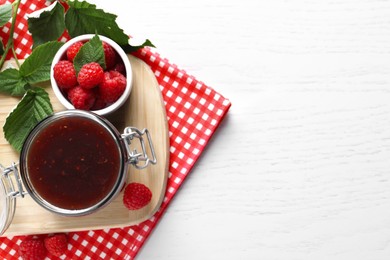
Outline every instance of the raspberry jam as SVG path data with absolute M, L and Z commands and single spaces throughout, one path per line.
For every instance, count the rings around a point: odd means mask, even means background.
M 111 194 L 119 187 L 124 170 L 122 152 L 116 134 L 107 127 L 108 123 L 88 113 L 82 113 L 75 116 L 60 116 L 39 127 L 28 140 L 22 152 L 25 156 L 25 161 L 21 163 L 21 169 L 27 173 L 23 180 L 29 192 L 37 202 L 48 208 L 54 207 L 71 211 L 90 208 L 110 199 Z

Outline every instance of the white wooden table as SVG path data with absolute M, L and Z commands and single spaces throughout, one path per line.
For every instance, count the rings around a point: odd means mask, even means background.
M 165 214 L 138 256 L 139 259 L 179 260 L 186 259 L 333 259 L 390 259 L 390 1 L 376 0 L 267 1 L 263 0 L 129 1 L 100 1 L 89 1 L 117 15 L 121 27 L 136 38 L 150 38 L 161 55 L 212 87 L 232 101 L 231 110 Z

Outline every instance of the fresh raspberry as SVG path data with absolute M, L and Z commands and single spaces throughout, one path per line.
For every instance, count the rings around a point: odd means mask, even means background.
M 117 62 L 119 63 L 115 64 L 114 68 L 112 69 L 119 72 L 125 76 L 126 76 L 126 72 L 124 63 L 122 62 Z
M 68 238 L 66 234 L 62 233 L 60 234 L 56 234 L 49 236 L 44 239 L 44 244 L 48 252 L 53 255 L 59 257 L 64 254 L 67 250 L 68 244 Z
M 99 86 L 99 93 L 100 95 L 107 104 L 112 103 L 116 101 L 123 93 L 126 87 L 127 81 L 125 76 L 124 76 L 120 73 L 112 70 L 104 73 L 104 78 L 100 85 Z
M 25 260 L 41 260 L 45 258 L 47 253 L 43 240 L 41 238 L 27 237 L 20 243 L 19 248 L 19 255 Z
M 104 72 L 102 68 L 99 64 L 95 62 L 91 62 L 86 64 L 82 66 L 78 74 L 77 80 L 80 86 L 87 89 L 90 89 L 95 87 L 101 83 L 104 77 Z
M 117 56 L 116 52 L 113 48 L 113 47 L 108 44 L 109 43 L 103 42 L 103 46 L 105 58 L 106 68 L 108 70 L 114 67 L 116 63 Z
M 76 109 L 89 110 L 93 105 L 95 101 L 95 96 L 94 92 L 90 89 L 85 89 L 79 86 L 77 86 L 69 90 L 68 94 L 68 98 L 69 100 L 73 105 Z
M 94 105 L 91 108 L 91 110 L 99 110 L 104 108 L 108 106 L 107 105 L 106 102 L 102 99 L 99 93 L 98 88 L 96 88 L 95 95 L 96 98 L 95 99 Z
M 145 206 L 150 202 L 152 197 L 152 193 L 149 188 L 142 184 L 133 182 L 133 183 L 128 184 L 125 189 L 123 197 L 123 202 L 126 207 L 130 210 L 136 210 L 141 208 Z
M 67 59 L 72 62 L 73 62 L 74 58 L 77 54 L 80 49 L 83 45 L 83 43 L 81 42 L 76 42 L 74 43 L 68 48 L 66 52 L 67 56 Z
M 55 79 L 58 86 L 63 89 L 68 89 L 77 85 L 77 81 L 76 72 L 73 65 L 74 64 L 69 61 L 65 60 L 61 60 L 56 64 L 55 65 L 53 69 L 54 74 L 53 72 L 54 79 Z

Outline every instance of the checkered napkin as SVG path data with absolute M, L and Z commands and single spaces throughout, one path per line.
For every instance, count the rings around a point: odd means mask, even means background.
M 150 66 L 156 77 L 160 87 L 166 108 L 169 128 L 170 145 L 170 158 L 169 177 L 165 197 L 159 210 L 149 219 L 138 225 L 119 228 L 74 232 L 69 233 L 69 249 L 66 256 L 70 258 L 91 259 L 133 259 L 162 216 L 167 207 L 202 152 L 211 137 L 229 109 L 231 104 L 228 100 L 214 90 L 168 61 L 150 48 L 145 48 L 134 54 Z M 51 2 L 39 0 L 22 0 L 20 7 L 18 25 L 15 29 L 15 51 L 20 59 L 26 58 L 30 54 L 32 45 L 32 39 L 28 32 L 26 15 L 32 12 L 47 6 Z M 0 238 L 0 259 L 18 259 L 18 246 L 24 237 L 18 236 Z M 0 33 L 0 37 L 5 43 L 8 39 L 8 33 L 11 25 L 7 25 Z M 4 3 L 4 0 L 0 0 L 0 4 Z

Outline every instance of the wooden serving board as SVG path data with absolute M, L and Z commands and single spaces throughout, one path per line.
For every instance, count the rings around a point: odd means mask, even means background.
M 164 197 L 168 175 L 169 155 L 169 140 L 167 120 L 165 108 L 157 81 L 151 69 L 142 60 L 129 55 L 129 59 L 131 63 L 133 72 L 133 84 L 129 100 L 117 111 L 107 117 L 117 128 L 122 133 L 125 126 L 133 126 L 140 129 L 147 128 L 152 137 L 158 163 L 139 171 L 130 165 L 127 183 L 134 182 L 142 183 L 149 187 L 153 194 L 151 202 L 144 208 L 131 211 L 125 208 L 122 201 L 123 190 L 114 201 L 104 208 L 88 216 L 76 217 L 67 217 L 56 215 L 42 208 L 28 195 L 23 198 L 17 198 L 16 212 L 12 224 L 2 236 L 76 231 L 128 226 L 137 224 L 151 217 L 158 209 Z M 7 143 L 1 128 L 0 135 L 0 164 L 7 167 L 13 162 L 19 162 L 19 154 Z M 0 125 L 4 125 L 5 120 L 9 113 L 18 103 L 19 99 L 0 95 Z M 48 92 L 55 112 L 66 109 L 59 102 L 50 88 L 50 84 L 46 83 L 45 88 Z

